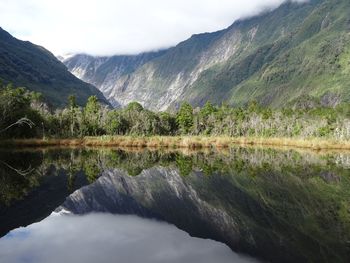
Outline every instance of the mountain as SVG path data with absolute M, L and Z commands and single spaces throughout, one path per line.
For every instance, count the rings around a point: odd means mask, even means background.
M 115 100 L 112 95 L 114 85 L 120 78 L 133 72 L 148 62 L 164 54 L 166 52 L 163 51 L 144 53 L 138 55 L 128 56 L 97 57 L 95 57 L 83 54 L 79 54 L 74 56 L 68 56 L 67 58 L 61 57 L 59 59 L 64 62 L 70 72 L 79 78 L 99 88 L 108 97 L 110 101 L 115 107 L 119 106 L 118 100 Z
M 152 57 L 153 52 L 139 55 L 150 59 L 136 64 L 132 56 L 117 56 L 110 58 L 90 57 L 79 55 L 63 60 L 72 72 L 84 80 L 95 84 L 114 105 L 125 105 L 132 101 L 138 101 L 148 108 L 155 110 L 164 110 L 175 107 L 182 101 L 187 100 L 195 106 L 202 105 L 208 100 L 218 104 L 224 101 L 232 105 L 242 105 L 254 99 L 265 105 L 279 107 L 305 98 L 316 99 L 326 104 L 341 100 L 350 101 L 348 86 L 350 79 L 350 42 L 350 2 L 346 0 L 312 0 L 302 3 L 288 1 L 274 10 L 246 19 L 237 21 L 226 29 L 217 32 L 194 35 L 189 39 Z
M 26 41 L 22 41 L 15 38 L 0 27 L 0 79 L 6 83 L 12 83 L 16 86 L 24 86 L 30 90 L 41 92 L 49 103 L 56 107 L 65 105 L 69 95 L 76 95 L 78 104 L 83 105 L 89 96 L 97 95 L 101 102 L 108 104 L 102 93 L 93 86 L 84 82 L 73 75 L 67 69 L 54 55 L 44 48 Z

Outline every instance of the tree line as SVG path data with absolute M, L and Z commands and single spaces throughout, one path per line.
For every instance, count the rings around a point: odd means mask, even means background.
M 342 103 L 333 108 L 321 107 L 308 108 L 292 106 L 279 109 L 264 107 L 254 101 L 242 107 L 231 107 L 224 103 L 219 106 L 214 105 L 208 101 L 203 107 L 194 108 L 187 102 L 182 103 L 177 112 L 154 112 L 143 108 L 141 104 L 133 102 L 121 109 L 112 109 L 107 106 L 100 104 L 96 96 L 91 96 L 83 107 L 77 105 L 75 96 L 70 96 L 67 100 L 67 107 L 60 109 L 51 109 L 43 101 L 43 96 L 38 93 L 29 91 L 24 88 L 15 88 L 11 85 L 0 87 L 0 138 L 80 138 L 85 136 L 120 135 L 147 136 L 161 135 L 165 136 L 188 135 L 247 137 L 296 137 L 300 138 L 323 137 L 340 140 L 350 139 L 350 104 Z

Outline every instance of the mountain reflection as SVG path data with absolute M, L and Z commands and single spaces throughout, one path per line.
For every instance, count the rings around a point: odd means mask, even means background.
M 227 244 L 231 249 L 273 262 L 348 262 L 350 258 L 350 197 L 349 193 L 350 179 L 350 153 L 342 152 L 317 153 L 282 149 L 282 150 L 237 147 L 219 151 L 170 151 L 103 149 L 49 149 L 29 153 L 17 152 L 6 153 L 6 156 L 23 154 L 36 160 L 31 163 L 32 174 L 24 176 L 18 174 L 13 178 L 21 178 L 14 182 L 9 174 L 17 173 L 5 165 L 0 165 L 1 179 L 4 184 L 1 197 L 1 222 L 10 222 L 19 213 L 18 207 L 28 207 L 28 201 L 32 209 L 17 220 L 17 225 L 8 224 L 8 230 L 40 220 L 48 215 L 57 206 L 56 212 L 65 209 L 74 214 L 88 214 L 98 212 L 117 214 L 136 215 L 143 218 L 151 218 L 171 223 L 192 236 L 216 240 Z M 43 197 L 49 209 L 37 211 L 36 206 L 40 207 Z M 28 163 L 17 166 L 23 170 L 29 168 Z M 61 187 L 59 194 L 51 189 L 56 189 L 55 185 Z M 23 183 L 13 188 L 12 184 L 18 181 Z M 31 220 L 23 221 L 33 214 Z M 11 167 L 16 167 L 16 163 L 11 163 Z

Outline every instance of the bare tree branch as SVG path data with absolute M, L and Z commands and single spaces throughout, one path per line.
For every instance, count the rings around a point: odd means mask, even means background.
M 27 125 L 31 128 L 34 128 L 32 127 L 36 125 L 29 119 L 25 117 L 20 119 L 19 120 L 12 124 L 1 130 L 0 129 L 0 133 L 7 131 L 9 129 L 14 126 L 18 126 Z
M 31 165 L 29 165 L 29 167 L 27 169 L 23 170 L 17 169 L 13 167 L 5 162 L 1 160 L 0 161 L 2 163 L 10 169 L 14 171 L 20 175 L 22 176 L 26 176 L 34 171 L 35 169 L 31 167 Z

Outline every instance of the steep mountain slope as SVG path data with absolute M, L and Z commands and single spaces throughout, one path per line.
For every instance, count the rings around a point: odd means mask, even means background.
M 243 58 L 231 60 L 218 70 L 217 69 L 204 73 L 201 78 L 191 89 L 187 95 L 197 102 L 204 89 L 206 94 L 210 92 L 223 91 L 222 99 L 228 97 L 231 104 L 243 104 L 250 98 L 256 98 L 264 104 L 280 106 L 307 96 L 312 96 L 320 99 L 326 104 L 330 104 L 336 98 L 340 98 L 345 101 L 350 101 L 350 95 L 348 84 L 350 80 L 349 67 L 350 55 L 349 57 L 350 23 L 349 17 L 350 9 L 350 1 L 337 0 L 339 1 L 313 1 L 310 5 L 315 4 L 310 13 L 294 31 L 272 43 L 261 46 Z M 207 95 L 206 99 L 216 99 Z
M 82 81 L 69 72 L 65 66 L 55 58 L 55 56 L 41 46 L 38 46 L 26 41 L 21 41 L 13 37 L 7 32 L 0 28 L 0 79 L 6 83 L 12 83 L 17 86 L 24 86 L 31 90 L 42 92 L 48 102 L 55 106 L 63 106 L 66 102 L 69 95 L 75 94 L 77 98 L 77 102 L 82 105 L 86 102 L 87 98 L 92 95 L 97 95 L 101 102 L 108 103 L 100 91 L 93 86 Z
M 124 56 L 100 57 L 95 57 L 83 54 L 76 55 L 72 57 L 65 58 L 61 58 L 61 60 L 67 67 L 69 71 L 79 78 L 98 87 L 101 91 L 107 95 L 112 92 L 114 85 L 121 76 L 133 73 L 138 68 L 142 66 L 149 61 L 159 56 L 163 55 L 166 51 L 155 52 L 143 53 L 138 55 Z M 118 102 L 111 97 L 108 98 L 115 107 L 119 106 Z
M 112 79 L 108 76 L 102 85 L 96 84 L 98 88 L 102 87 L 107 98 L 115 104 L 123 105 L 135 100 L 140 102 L 146 107 L 157 110 L 162 110 L 178 106 L 179 102 L 186 100 L 195 105 L 203 105 L 208 99 L 218 104 L 224 101 L 234 105 L 240 105 L 255 99 L 266 105 L 281 106 L 309 95 L 320 99 L 326 103 L 337 98 L 348 101 L 350 100 L 348 85 L 350 78 L 349 72 L 350 48 L 349 42 L 350 22 L 348 15 L 350 11 L 350 3 L 346 0 L 311 0 L 302 4 L 289 1 L 274 10 L 249 19 L 237 21 L 227 29 L 218 32 L 195 35 L 139 67 L 132 72 L 126 72 Z M 70 64 L 74 62 L 74 57 L 64 62 L 77 72 L 84 67 Z M 81 78 L 92 83 L 100 77 L 97 72 L 90 79 L 83 77 Z M 119 71 L 119 64 L 114 64 L 113 71 Z

